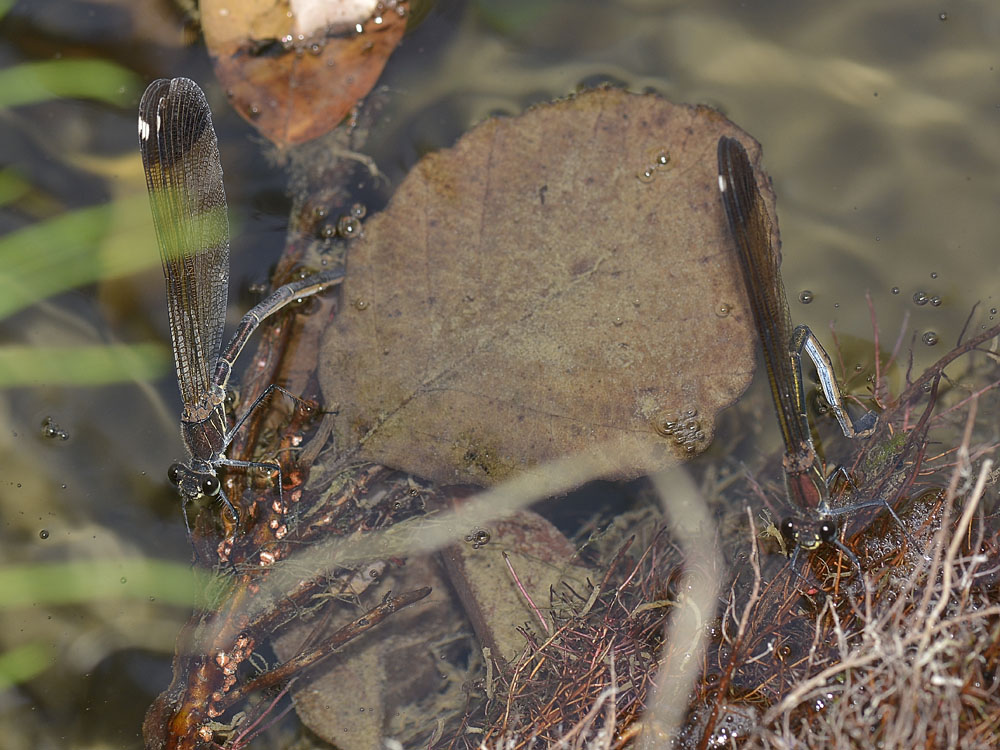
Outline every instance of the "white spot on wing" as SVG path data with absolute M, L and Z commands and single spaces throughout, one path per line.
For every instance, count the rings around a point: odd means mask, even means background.
M 149 124 L 140 116 L 138 119 L 138 134 L 140 139 L 144 141 L 149 139 Z
M 720 192 L 725 193 L 726 191 L 726 180 L 723 174 L 718 174 L 718 183 Z

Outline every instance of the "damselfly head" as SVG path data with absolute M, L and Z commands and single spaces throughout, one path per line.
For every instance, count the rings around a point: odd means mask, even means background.
M 175 462 L 168 468 L 167 477 L 171 484 L 175 486 L 182 498 L 182 506 L 186 527 L 190 536 L 191 531 L 188 520 L 186 507 L 188 503 L 206 498 L 213 500 L 221 500 L 234 522 L 239 523 L 239 514 L 222 489 L 221 483 L 212 465 L 206 462 L 193 460 L 190 465 L 179 462 Z
M 828 519 L 822 519 L 811 521 L 799 518 L 786 518 L 780 525 L 781 533 L 789 546 L 811 551 L 819 548 L 824 544 L 832 543 L 836 538 L 838 529 L 836 523 Z
M 194 500 L 204 497 L 214 498 L 218 496 L 221 490 L 221 484 L 218 478 L 212 471 L 198 471 L 182 463 L 174 463 L 168 468 L 167 475 L 168 480 L 176 487 L 181 495 L 187 500 Z

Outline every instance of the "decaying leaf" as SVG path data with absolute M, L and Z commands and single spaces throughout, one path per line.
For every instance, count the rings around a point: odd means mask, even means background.
M 651 464 L 702 450 L 711 440 L 714 416 L 746 387 L 754 367 L 754 337 L 718 195 L 715 152 L 720 134 L 741 137 L 757 156 L 759 147 L 712 109 L 671 104 L 660 97 L 603 89 L 534 108 L 518 118 L 486 120 L 450 149 L 424 157 L 400 185 L 388 208 L 365 225 L 364 235 L 350 247 L 342 310 L 325 337 L 320 378 L 328 403 L 339 403 L 338 442 L 347 457 L 376 461 L 442 482 L 494 483 L 545 460 L 608 441 L 632 456 L 613 475 L 625 478 L 649 470 Z M 773 221 L 773 193 L 764 185 Z
M 335 128 L 358 100 L 367 95 L 376 82 L 388 58 L 401 39 L 406 26 L 408 0 L 383 0 L 379 2 L 322 2 L 261 0 L 233 3 L 218 0 L 202 0 L 201 11 L 206 44 L 214 59 L 216 72 L 232 101 L 234 108 L 263 135 L 281 147 L 311 140 Z
M 519 629 L 530 630 L 543 638 L 551 632 L 551 612 L 554 598 L 563 592 L 562 584 L 569 584 L 577 591 L 590 592 L 588 577 L 594 574 L 579 563 L 574 545 L 551 523 L 535 512 L 522 510 L 511 516 L 495 523 L 488 529 L 474 530 L 464 543 L 452 544 L 442 552 L 445 568 L 482 645 L 488 648 L 498 663 L 514 662 L 524 649 L 526 639 Z M 547 622 L 543 627 L 538 620 L 539 615 Z M 485 535 L 482 542 L 477 541 L 478 535 Z

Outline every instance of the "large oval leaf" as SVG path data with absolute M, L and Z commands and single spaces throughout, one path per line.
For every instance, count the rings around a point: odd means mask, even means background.
M 720 134 L 742 137 L 754 155 L 758 146 L 712 109 L 674 105 L 657 96 L 602 89 L 534 108 L 520 117 L 486 120 L 450 149 L 425 157 L 403 181 L 386 210 L 366 223 L 363 237 L 350 247 L 342 310 L 325 338 L 321 379 L 328 402 L 339 404 L 338 439 L 344 452 L 444 482 L 493 483 L 549 458 L 607 443 L 624 457 L 610 474 L 628 477 L 704 448 L 711 439 L 714 415 L 745 389 L 754 367 L 754 338 L 718 194 L 715 153 Z

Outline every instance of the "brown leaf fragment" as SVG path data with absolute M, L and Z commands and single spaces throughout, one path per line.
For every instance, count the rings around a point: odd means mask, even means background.
M 283 2 L 256 0 L 236 4 L 214 0 L 202 0 L 201 9 L 206 43 L 215 63 L 215 69 L 237 112 L 269 140 L 282 147 L 313 140 L 336 127 L 355 104 L 373 88 L 384 66 L 406 29 L 407 0 L 389 0 L 372 4 L 372 11 L 360 19 L 301 8 L 298 16 Z
M 709 108 L 674 105 L 657 96 L 602 89 L 534 108 L 519 117 L 486 120 L 453 147 L 424 157 L 403 181 L 386 210 L 366 223 L 363 236 L 350 247 L 341 311 L 325 337 L 320 378 L 327 401 L 342 404 L 337 420 L 338 443 L 346 457 L 375 461 L 445 483 L 495 483 L 546 460 L 605 444 L 628 456 L 610 476 L 628 478 L 702 450 L 711 442 L 715 414 L 742 393 L 753 373 L 755 342 L 718 193 L 715 154 L 720 135 L 741 137 L 757 160 L 760 147 Z M 763 185 L 774 224 L 773 193 Z
M 542 639 L 551 632 L 553 592 L 561 592 L 561 583 L 571 584 L 577 592 L 589 595 L 588 571 L 576 562 L 576 548 L 548 521 L 532 511 L 519 511 L 512 516 L 492 524 L 490 528 L 474 532 L 466 541 L 451 545 L 442 552 L 446 571 L 472 622 L 480 643 L 489 648 L 492 655 L 502 663 L 515 661 L 525 647 L 526 639 L 517 628 L 522 627 L 535 633 Z M 476 534 L 485 534 L 489 542 L 475 543 Z M 539 616 L 547 622 L 542 626 Z

